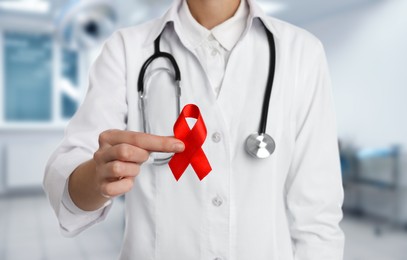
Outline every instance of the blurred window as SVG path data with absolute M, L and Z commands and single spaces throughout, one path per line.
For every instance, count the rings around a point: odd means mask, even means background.
M 80 87 L 80 70 L 79 72 L 80 57 L 78 52 L 62 48 L 55 48 L 54 39 L 50 33 L 45 33 L 5 31 L 3 34 L 3 61 L 4 73 L 3 96 L 3 115 L 4 123 L 27 123 L 25 122 L 52 124 L 65 121 L 71 118 L 76 111 L 82 94 Z M 56 50 L 60 55 L 54 56 Z
M 4 81 L 4 87 L 5 121 L 50 121 L 52 118 L 52 81 L 53 77 L 52 64 L 52 37 L 48 34 L 31 34 L 16 32 L 4 32 L 4 65 L 5 70 Z
M 65 87 L 62 87 L 61 103 L 62 107 L 62 118 L 68 118 L 72 117 L 76 110 L 78 106 L 79 71 L 78 70 L 78 53 L 74 51 L 63 49 L 62 52 L 62 78 L 65 83 Z

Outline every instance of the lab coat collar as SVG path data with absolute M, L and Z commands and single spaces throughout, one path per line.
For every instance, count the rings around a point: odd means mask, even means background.
M 234 16 L 229 19 L 228 20 L 212 29 L 211 31 L 214 36 L 221 44 L 226 50 L 231 51 L 238 41 L 242 36 L 242 34 L 245 30 L 249 15 L 249 8 L 247 5 L 245 0 L 241 0 L 239 7 Z
M 206 39 L 212 34 L 215 39 L 228 51 L 231 51 L 242 35 L 246 27 L 247 20 L 249 12 L 249 9 L 245 0 L 240 3 L 239 7 L 233 17 L 232 17 L 226 21 L 210 30 L 209 30 L 201 25 L 193 18 L 191 13 L 185 0 L 182 4 L 178 14 L 179 20 L 183 30 L 183 35 L 186 35 L 188 42 L 192 48 L 198 48 L 202 43 Z
M 158 37 L 168 24 L 174 24 L 174 28 L 177 35 L 182 35 L 180 23 L 178 13 L 182 5 L 182 1 L 187 1 L 185 0 L 175 0 L 167 12 L 163 15 L 153 27 L 147 37 L 145 42 L 145 46 L 151 45 L 155 40 Z M 273 34 L 275 38 L 278 38 L 278 33 L 277 31 L 264 12 L 257 4 L 254 0 L 246 0 L 250 9 L 248 19 L 245 30 L 242 35 L 242 39 L 244 37 L 253 24 L 254 18 L 259 18 L 264 24 L 269 31 Z M 183 41 L 184 44 L 188 44 L 187 43 Z
M 246 0 L 249 6 L 250 13 L 249 14 L 246 29 L 242 36 L 244 36 L 248 31 L 251 27 L 255 18 L 256 18 L 260 19 L 268 30 L 273 34 L 274 38 L 278 38 L 278 32 L 277 30 L 267 15 L 260 7 L 256 2 L 256 0 Z
M 206 38 L 211 34 L 210 30 L 209 30 L 201 25 L 193 18 L 186 1 L 182 1 L 178 14 L 179 24 L 183 31 L 183 35 L 186 39 L 186 45 L 193 49 L 199 46 L 205 38 Z

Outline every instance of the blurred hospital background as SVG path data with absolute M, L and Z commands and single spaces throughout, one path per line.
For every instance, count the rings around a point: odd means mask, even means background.
M 161 14 L 172 4 L 170 0 L 0 0 L 0 260 L 42 259 L 115 259 L 120 249 L 123 226 L 122 202 L 117 200 L 108 219 L 75 238 L 64 238 L 60 235 L 57 222 L 41 189 L 44 167 L 50 154 L 62 138 L 65 125 L 83 99 L 88 83 L 87 75 L 89 67 L 99 52 L 104 40 L 117 28 L 134 25 Z M 344 209 L 345 215 L 342 226 L 346 234 L 345 260 L 407 260 L 407 165 L 406 160 L 407 134 L 407 48 L 407 0 L 401 0 L 257 0 L 267 13 L 309 30 L 323 41 L 328 58 L 334 89 L 345 196 Z

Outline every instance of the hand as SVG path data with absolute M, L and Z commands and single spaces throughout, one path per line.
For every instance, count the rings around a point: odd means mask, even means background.
M 173 153 L 182 152 L 185 148 L 183 143 L 176 138 L 159 136 L 136 132 L 117 130 L 109 130 L 100 134 L 99 139 L 99 148 L 94 155 L 94 160 L 96 164 L 96 184 L 101 195 L 108 198 L 118 196 L 130 191 L 133 186 L 135 177 L 139 174 L 141 164 L 148 160 L 150 152 L 164 152 Z
M 134 178 L 139 174 L 141 164 L 147 160 L 150 152 L 167 152 L 171 153 L 182 152 L 185 148 L 183 143 L 179 140 L 172 137 L 167 137 L 151 135 L 142 133 L 118 130 L 109 130 L 100 134 L 99 139 L 99 149 L 94 153 L 94 158 L 78 166 L 69 177 L 68 188 L 71 199 L 81 209 L 87 211 L 92 211 L 100 208 L 109 198 L 121 195 L 131 190 L 134 182 Z

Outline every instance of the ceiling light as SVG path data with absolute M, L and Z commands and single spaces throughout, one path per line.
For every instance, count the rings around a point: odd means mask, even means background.
M 19 12 L 31 13 L 40 14 L 45 14 L 49 12 L 50 10 L 50 3 L 48 2 L 38 0 L 34 1 L 0 1 L 0 9 L 3 9 L 4 11 Z

